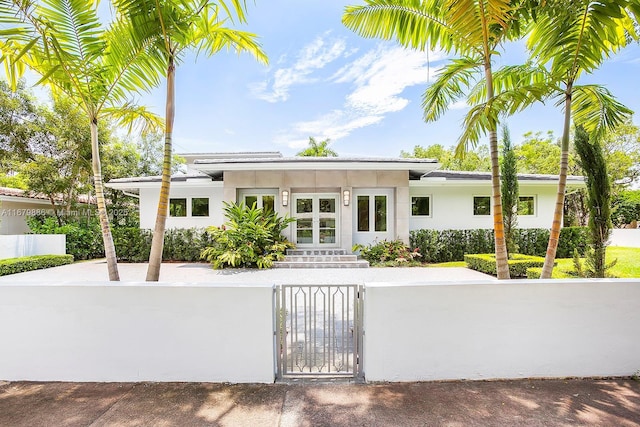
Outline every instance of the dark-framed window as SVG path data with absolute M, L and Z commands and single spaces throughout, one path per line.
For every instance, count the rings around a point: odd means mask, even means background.
M 187 217 L 187 198 L 171 198 L 169 201 L 169 215 L 172 217 Z
M 411 200 L 411 216 L 431 216 L 430 209 L 430 196 L 413 196 Z
M 483 216 L 491 214 L 491 198 L 488 196 L 474 196 L 473 201 L 473 216 Z
M 209 198 L 192 198 L 192 203 L 191 216 L 205 217 L 209 217 Z

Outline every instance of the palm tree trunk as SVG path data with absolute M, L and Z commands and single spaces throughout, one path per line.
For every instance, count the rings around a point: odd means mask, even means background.
M 493 212 L 495 248 L 497 276 L 498 279 L 510 279 L 506 241 L 504 230 L 500 183 L 500 170 L 498 152 L 497 123 L 494 123 L 489 134 L 489 139 L 492 175 L 492 190 Z M 489 101 L 494 98 L 491 64 L 488 60 L 485 63 L 485 76 L 487 84 L 487 100 Z
M 166 108 L 165 139 L 163 158 L 162 179 L 155 226 L 153 235 L 146 281 L 158 281 L 161 267 L 164 241 L 164 235 L 168 210 L 171 174 L 172 146 L 172 135 L 175 112 L 175 65 L 172 57 L 170 57 L 167 72 L 167 89 Z
M 97 120 L 94 116 L 91 120 L 91 138 L 92 160 L 92 167 L 94 178 L 94 185 L 99 217 L 109 276 L 109 281 L 120 281 L 119 276 L 116 253 L 109 222 L 104 195 L 104 191 L 99 150 L 98 137 L 98 127 Z
M 552 276 L 562 223 L 566 184 L 568 167 L 569 145 L 570 128 L 572 93 L 572 82 L 568 82 L 565 94 L 565 116 L 561 146 L 561 151 L 560 170 L 558 182 L 558 187 L 552 225 L 544 263 L 540 278 L 545 279 L 551 278 Z

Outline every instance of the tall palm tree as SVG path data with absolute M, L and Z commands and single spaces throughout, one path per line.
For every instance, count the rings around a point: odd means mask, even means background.
M 256 35 L 251 33 L 226 27 L 228 21 L 233 22 L 234 14 L 241 23 L 246 23 L 246 5 L 238 0 L 211 2 L 207 0 L 116 0 L 117 9 L 122 11 L 136 27 L 139 39 L 156 38 L 151 54 L 164 64 L 166 75 L 166 97 L 165 136 L 161 188 L 146 279 L 148 281 L 158 281 L 161 267 L 165 228 L 168 210 L 171 175 L 172 147 L 172 137 L 175 112 L 175 77 L 176 67 L 185 51 L 192 49 L 210 56 L 224 49 L 232 49 L 239 53 L 247 52 L 263 63 L 267 63 L 267 57 L 256 40 Z
M 610 56 L 626 45 L 630 36 L 637 39 L 636 28 L 637 18 L 640 14 L 640 0 L 617 0 L 602 2 L 579 0 L 568 1 L 550 0 L 537 12 L 527 45 L 538 64 L 549 64 L 549 84 L 557 88 L 556 94 L 560 94 L 559 104 L 564 105 L 564 116 L 558 188 L 552 226 L 541 278 L 550 278 L 552 274 L 562 221 L 568 165 L 572 114 L 576 124 L 584 126 L 596 139 L 609 127 L 615 126 L 629 117 L 632 112 L 617 102 L 604 88 L 595 85 L 577 86 L 576 82 L 582 74 L 594 71 Z
M 105 203 L 98 133 L 98 122 L 108 117 L 130 126 L 142 119 L 142 126 L 153 128 L 161 126 L 161 119 L 131 102 L 129 98 L 132 91 L 148 90 L 159 82 L 157 75 L 162 64 L 147 54 L 151 40 L 137 37 L 131 23 L 121 19 L 115 19 L 106 27 L 100 23 L 94 0 L 1 0 L 0 5 L 0 23 L 3 27 L 0 42 L 5 68 L 10 81 L 14 84 L 25 69 L 29 68 L 42 77 L 38 83 L 51 86 L 54 96 L 65 95 L 76 103 L 89 118 L 90 125 L 93 178 L 110 280 L 119 280 L 116 254 Z
M 330 139 L 326 139 L 318 143 L 313 137 L 309 137 L 309 143 L 307 148 L 301 151 L 296 154 L 297 156 L 308 157 L 337 157 L 338 155 L 335 151 L 329 148 Z
M 395 38 L 402 46 L 421 50 L 438 48 L 461 57 L 449 64 L 438 77 L 438 81 L 428 88 L 424 96 L 425 120 L 437 120 L 446 110 L 451 100 L 464 95 L 464 87 L 470 87 L 474 74 L 481 72 L 486 82 L 486 100 L 489 104 L 494 97 L 492 74 L 492 57 L 501 43 L 509 38 L 520 35 L 517 17 L 520 1 L 498 0 L 365 0 L 365 6 L 348 6 L 343 16 L 343 24 L 365 37 Z M 501 200 L 497 129 L 498 121 L 492 116 L 476 115 L 477 121 L 467 121 L 457 149 L 459 154 L 465 151 L 468 144 L 476 144 L 481 133 L 488 133 L 492 170 L 492 194 L 497 273 L 499 279 L 509 279 L 509 274 Z

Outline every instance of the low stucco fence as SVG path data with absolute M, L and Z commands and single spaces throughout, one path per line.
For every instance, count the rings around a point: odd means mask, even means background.
M 640 247 L 640 229 L 613 229 L 610 241 L 611 246 L 634 247 Z
M 586 376 L 628 376 L 640 369 L 640 280 L 601 280 L 523 281 L 414 284 L 365 284 L 364 343 L 363 359 L 365 378 L 370 381 L 405 381 L 457 379 Z M 98 283 L 94 284 L 0 284 L 0 380 L 273 382 L 275 372 L 273 286 L 246 286 Z
M 0 235 L 0 259 L 14 258 L 35 255 L 64 255 L 66 252 L 66 235 L 62 234 L 40 235 L 31 234 L 27 235 Z

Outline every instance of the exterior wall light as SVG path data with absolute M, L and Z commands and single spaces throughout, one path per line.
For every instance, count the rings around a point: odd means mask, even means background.
M 288 206 L 289 200 L 289 191 L 287 190 L 283 190 L 281 194 L 282 196 L 282 205 L 284 206 Z
M 350 202 L 350 191 L 348 190 L 344 190 L 343 193 L 343 200 L 344 206 L 349 206 Z

